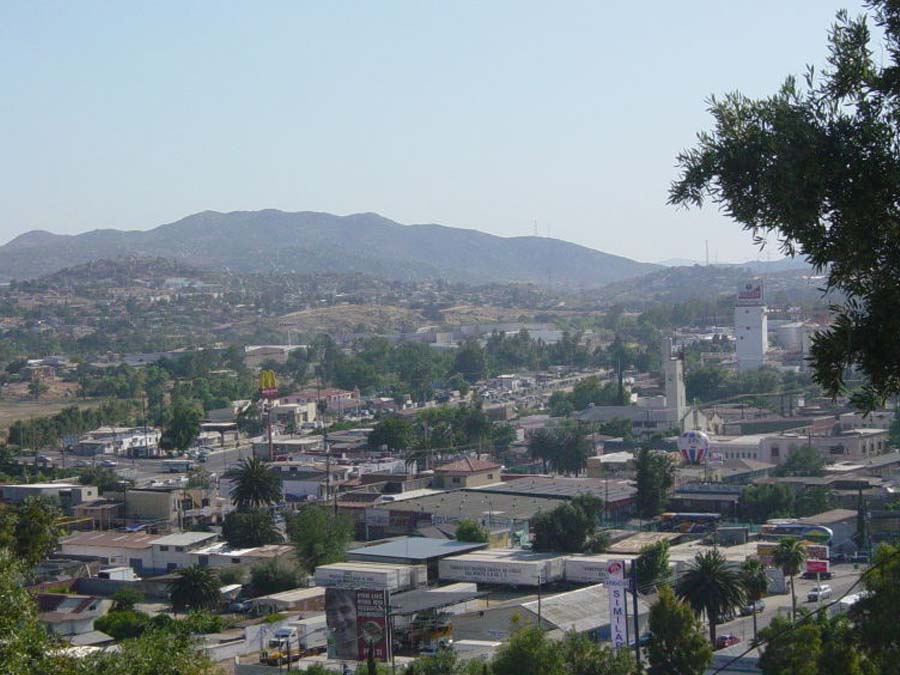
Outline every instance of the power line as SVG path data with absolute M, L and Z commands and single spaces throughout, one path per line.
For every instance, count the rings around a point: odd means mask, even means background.
M 892 561 L 896 558 L 900 558 L 900 549 L 884 560 L 871 566 L 838 598 L 826 605 L 808 614 L 778 633 L 768 640 L 754 642 L 750 647 L 721 666 L 711 674 L 714 675 L 721 672 L 737 661 L 756 649 L 794 630 L 812 618 L 829 609 L 839 603 L 857 587 L 867 575 L 877 568 L 886 564 Z

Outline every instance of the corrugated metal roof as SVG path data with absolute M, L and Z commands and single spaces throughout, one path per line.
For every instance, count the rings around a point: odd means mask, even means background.
M 359 559 L 368 557 L 391 558 L 402 558 L 421 561 L 465 553 L 485 548 L 487 545 L 483 543 L 460 542 L 446 539 L 436 539 L 421 537 L 407 537 L 377 545 L 354 549 L 347 552 L 349 557 Z
M 542 599 L 541 614 L 543 620 L 551 623 L 563 631 L 574 630 L 580 633 L 592 630 L 609 624 L 609 598 L 607 589 L 599 584 L 577 590 Z M 537 616 L 538 610 L 538 601 L 523 604 L 523 608 Z M 638 614 L 643 614 L 649 611 L 649 606 L 638 598 Z M 627 592 L 629 612 L 632 606 L 631 594 Z

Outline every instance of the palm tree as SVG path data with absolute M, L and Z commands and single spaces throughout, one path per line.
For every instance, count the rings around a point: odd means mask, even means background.
M 209 568 L 194 565 L 177 571 L 177 578 L 170 584 L 170 598 L 174 612 L 197 609 L 214 609 L 221 603 L 220 582 L 217 574 Z
M 764 565 L 758 560 L 754 559 L 748 559 L 743 564 L 741 570 L 742 580 L 748 603 L 752 603 L 752 608 L 754 639 L 755 642 L 757 638 L 757 620 L 756 603 L 759 602 L 768 590 L 769 580 L 766 574 Z
M 239 509 L 258 508 L 280 502 L 282 498 L 282 480 L 280 474 L 270 468 L 261 460 L 255 456 L 240 460 L 239 464 L 225 472 L 224 476 L 233 483 L 230 493 L 233 502 Z
M 784 538 L 776 547 L 773 554 L 773 559 L 774 565 L 782 570 L 784 574 L 790 576 L 791 586 L 792 608 L 792 620 L 796 619 L 796 597 L 794 579 L 800 570 L 806 557 L 805 549 L 799 540 L 792 538 Z
M 715 645 L 716 639 L 716 624 L 719 616 L 743 605 L 746 599 L 740 573 L 731 567 L 727 561 L 717 549 L 704 553 L 698 554 L 678 582 L 676 589 L 677 596 L 687 602 L 697 616 L 705 612 L 709 625 L 710 641 Z

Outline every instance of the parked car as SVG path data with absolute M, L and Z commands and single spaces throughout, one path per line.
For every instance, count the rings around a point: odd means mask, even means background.
M 89 467 L 91 463 L 86 460 L 77 460 L 74 464 L 75 467 Z
M 719 615 L 716 620 L 716 624 L 721 624 L 729 622 L 735 619 L 736 615 L 734 611 L 730 610 Z
M 42 463 L 48 463 L 52 462 L 52 458 L 47 455 L 43 454 L 40 454 L 36 456 L 36 461 Z
M 760 600 L 755 603 L 748 604 L 742 607 L 740 611 L 740 616 L 752 616 L 752 614 L 757 613 L 764 611 L 766 605 L 763 600 Z
M 106 459 L 101 462 L 101 466 L 108 468 L 113 468 L 118 466 L 118 462 L 114 460 L 110 459 Z
M 238 613 L 245 613 L 251 610 L 253 605 L 250 601 L 244 600 L 237 600 L 228 604 L 226 608 L 227 612 Z
M 830 585 L 826 584 L 821 584 L 812 588 L 807 595 L 807 600 L 810 602 L 814 602 L 830 598 L 832 594 L 832 589 Z
M 724 635 L 719 635 L 716 640 L 715 649 L 721 649 L 732 646 L 741 642 L 740 638 L 732 634 L 726 634 Z
M 867 564 L 870 561 L 868 553 L 862 552 L 852 554 L 851 559 L 851 563 L 863 563 Z

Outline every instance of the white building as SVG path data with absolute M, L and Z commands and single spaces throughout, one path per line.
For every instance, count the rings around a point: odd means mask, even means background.
M 738 290 L 734 314 L 734 325 L 737 366 L 742 371 L 757 369 L 764 365 L 766 352 L 768 348 L 767 309 L 765 303 L 763 284 L 761 280 L 754 280 L 747 283 Z

